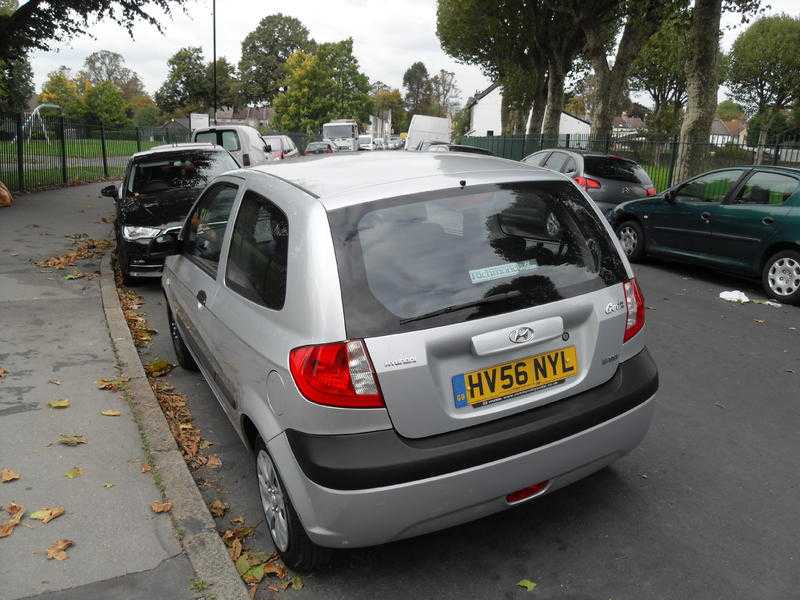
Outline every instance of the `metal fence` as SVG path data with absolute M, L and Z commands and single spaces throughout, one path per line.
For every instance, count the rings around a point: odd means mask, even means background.
M 518 160 L 535 152 L 550 148 L 567 148 L 575 150 L 597 151 L 617 155 L 634 160 L 646 170 L 659 192 L 675 184 L 675 163 L 680 147 L 677 137 L 662 139 L 654 139 L 641 136 L 619 136 L 601 139 L 587 135 L 576 135 L 564 134 L 557 137 L 534 135 L 474 137 L 467 136 L 460 139 L 462 143 L 486 149 L 501 157 Z M 712 143 L 700 144 L 700 162 L 693 165 L 693 172 L 698 173 L 714 169 L 740 165 L 766 164 L 795 167 L 800 167 L 800 139 L 782 139 L 765 146 L 750 146 L 741 141 L 716 137 Z
M 101 123 L 76 122 L 60 116 L 18 115 L 0 115 L 0 178 L 11 191 L 25 191 L 95 181 L 122 176 L 129 157 L 135 152 L 151 148 L 156 145 L 189 141 L 189 131 L 181 126 L 108 128 Z

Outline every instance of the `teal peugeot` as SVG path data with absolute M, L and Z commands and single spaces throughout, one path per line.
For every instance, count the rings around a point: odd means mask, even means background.
M 647 255 L 656 255 L 752 278 L 761 278 L 763 287 L 768 296 L 782 303 L 800 304 L 800 169 L 761 165 L 726 168 L 708 172 L 675 186 L 656 196 L 620 203 L 608 216 L 626 254 L 633 262 Z

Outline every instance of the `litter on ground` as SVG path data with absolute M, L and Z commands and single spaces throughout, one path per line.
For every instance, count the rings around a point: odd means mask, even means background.
M 732 291 L 724 291 L 719 294 L 719 298 L 724 301 L 735 303 L 750 303 L 766 305 L 774 307 L 782 307 L 781 304 L 772 300 L 753 299 L 751 300 L 744 292 L 737 290 Z

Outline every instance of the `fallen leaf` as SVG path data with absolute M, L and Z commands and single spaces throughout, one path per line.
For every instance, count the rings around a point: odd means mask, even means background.
M 243 549 L 241 541 L 235 538 L 228 549 L 229 554 L 232 561 L 236 562 L 241 555 Z
M 84 474 L 84 472 L 82 468 L 76 466 L 66 472 L 64 476 L 69 479 L 74 479 Z
M 214 454 L 210 454 L 207 458 L 206 466 L 213 468 L 218 468 L 222 466 L 222 462 L 218 455 Z
M 151 508 L 154 513 L 163 513 L 171 511 L 172 507 L 172 502 L 168 500 L 164 501 L 155 501 L 151 503 Z
M 200 449 L 206 449 L 214 445 L 213 443 L 208 440 L 204 439 L 200 441 L 199 446 Z
M 62 561 L 69 558 L 65 551 L 75 543 L 71 540 L 67 539 L 60 539 L 53 543 L 47 550 L 47 558 Z
M 0 482 L 5 483 L 20 479 L 20 474 L 12 469 L 8 468 L 2 468 L 0 471 Z
M 130 378 L 124 376 L 116 378 L 102 378 L 96 381 L 96 384 L 99 390 L 100 389 L 112 391 L 117 391 L 123 388 Z
M 517 582 L 517 586 L 529 592 L 533 591 L 537 585 L 536 583 L 528 579 L 523 579 Z
M 162 358 L 158 358 L 153 361 L 144 365 L 144 370 L 149 377 L 160 377 L 170 372 L 174 367 L 174 365 L 168 361 Z
M 48 383 L 56 385 L 61 385 L 61 384 L 60 380 L 56 379 L 50 379 L 49 378 Z
M 301 590 L 303 586 L 303 582 L 300 576 L 296 575 L 291 578 L 291 584 L 292 590 L 297 591 Z
M 120 411 L 111 409 L 107 409 L 100 412 L 101 415 L 111 417 L 116 417 L 121 415 L 122 414 Z
M 8 537 L 12 534 L 13 530 L 20 522 L 24 514 L 24 507 L 13 502 L 5 507 L 6 512 L 10 515 L 9 519 L 0 525 L 0 538 Z
M 8 372 L 5 368 L 0 367 L 0 380 L 7 376 Z
M 211 513 L 214 517 L 219 518 L 223 517 L 229 508 L 227 504 L 218 499 L 212 501 L 209 507 Z
M 82 278 L 86 276 L 86 274 L 78 271 L 75 271 L 75 272 L 68 274 L 64 276 L 64 279 L 68 281 L 81 279 Z
M 243 516 L 239 516 L 231 519 L 230 520 L 232 524 L 236 525 L 240 525 L 244 524 L 245 520 Z
M 63 506 L 55 506 L 51 507 L 45 507 L 34 512 L 29 515 L 30 518 L 42 521 L 43 524 L 46 524 L 52 520 L 64 514 L 65 510 Z
M 762 325 L 765 324 L 766 321 L 761 319 L 754 319 L 754 323 Z
M 80 444 L 85 444 L 87 441 L 84 435 L 64 434 L 60 434 L 59 437 L 58 443 L 68 446 L 76 446 Z
M 143 473 L 147 473 L 152 471 L 152 468 L 150 464 L 144 463 L 141 466 L 141 472 Z
M 57 399 L 48 402 L 48 407 L 55 409 L 62 409 L 70 407 L 70 399 Z
M 115 485 L 111 482 L 109 481 L 105 481 L 103 485 L 104 488 L 109 489 L 113 487 Z

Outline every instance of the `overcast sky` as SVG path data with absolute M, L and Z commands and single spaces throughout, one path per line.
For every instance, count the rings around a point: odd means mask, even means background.
M 354 38 L 354 53 L 371 81 L 380 80 L 394 87 L 401 87 L 404 70 L 417 60 L 423 61 L 431 73 L 443 68 L 455 72 L 457 83 L 462 91 L 462 102 L 475 91 L 486 87 L 490 83 L 477 67 L 458 64 L 441 50 L 436 33 L 436 1 L 430 0 L 295 0 L 291 2 L 270 0 L 218 0 L 217 35 L 217 54 L 238 64 L 242 40 L 264 16 L 279 12 L 297 17 L 305 24 L 314 39 L 321 42 L 336 41 L 349 37 Z M 184 11 L 176 9 L 172 16 L 161 19 L 163 36 L 152 26 L 141 24 L 135 27 L 133 40 L 116 23 L 103 21 L 90 28 L 95 36 L 82 36 L 63 44 L 52 44 L 58 51 L 32 53 L 31 59 L 37 92 L 49 73 L 63 64 L 78 71 L 88 53 L 103 49 L 120 52 L 130 67 L 139 74 L 149 92 L 154 93 L 166 76 L 168 58 L 182 46 L 201 46 L 209 62 L 212 54 L 211 0 L 187 0 Z M 800 11 L 799 0 L 771 0 L 769 14 L 784 12 L 797 16 Z M 739 31 L 736 15 L 725 15 L 723 45 L 727 51 Z

